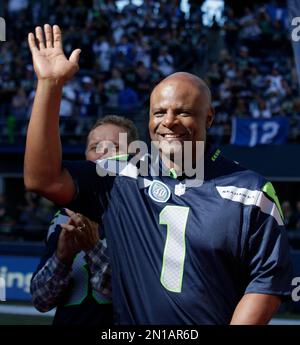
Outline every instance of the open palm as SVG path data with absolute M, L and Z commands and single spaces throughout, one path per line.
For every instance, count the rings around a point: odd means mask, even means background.
M 73 77 L 73 75 L 77 72 L 79 68 L 78 64 L 80 51 L 79 49 L 74 50 L 68 60 L 65 56 L 62 47 L 62 38 L 60 29 L 56 24 L 52 27 L 47 24 L 44 27 L 44 35 L 41 27 L 37 27 L 35 30 L 35 36 L 32 32 L 28 36 L 28 42 L 32 55 L 35 72 L 36 72 L 38 79 L 52 79 L 63 82 Z

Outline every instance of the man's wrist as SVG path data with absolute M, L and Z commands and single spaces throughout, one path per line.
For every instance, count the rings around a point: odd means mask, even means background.
M 101 242 L 100 237 L 91 248 L 85 251 L 85 252 L 88 256 L 90 255 L 94 255 L 92 254 L 98 253 L 100 247 L 101 249 L 102 245 Z
M 75 255 L 69 256 L 63 255 L 57 251 L 56 252 L 56 257 L 60 263 L 64 264 L 66 266 L 71 266 L 74 260 Z
M 41 89 L 45 89 L 45 87 L 48 91 L 49 89 L 54 92 L 54 91 L 61 92 L 65 83 L 65 80 L 63 80 L 55 78 L 39 78 L 38 81 L 37 87 Z
M 48 269 L 50 270 L 51 274 L 51 276 L 56 277 L 62 277 L 64 278 L 68 276 L 72 270 L 72 265 L 68 265 L 64 264 L 58 257 L 57 258 L 56 251 L 51 258 L 52 259 L 49 259 L 47 263 L 48 265 Z

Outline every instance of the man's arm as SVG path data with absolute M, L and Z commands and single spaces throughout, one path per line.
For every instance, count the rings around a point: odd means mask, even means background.
M 62 296 L 65 292 L 69 284 L 71 277 L 71 266 L 64 263 L 60 261 L 55 253 L 54 253 L 52 257 L 48 259 L 44 266 L 36 273 L 31 281 L 30 288 L 30 292 L 32 296 L 32 301 L 35 308 L 41 312 L 46 312 L 57 306 Z
M 273 315 L 278 309 L 281 303 L 281 300 L 279 296 L 263 294 L 259 294 L 249 293 L 250 294 L 245 294 L 238 304 L 235 310 L 230 325 L 263 325 L 267 324 L 271 319 Z
M 240 264 L 244 272 L 248 272 L 248 281 L 243 298 L 238 303 L 232 317 L 231 324 L 267 324 L 280 305 L 282 298 L 290 296 L 291 292 L 292 266 L 287 235 L 276 199 L 276 194 L 272 185 L 264 181 L 255 203 L 255 208 L 251 209 L 248 222 L 249 226 L 247 236 L 245 236 Z
M 82 245 L 89 249 L 95 245 L 97 238 L 90 235 L 90 226 L 94 223 L 98 232 L 98 225 L 87 218 L 83 216 L 79 217 L 78 214 L 66 209 L 62 209 L 55 217 L 49 229 L 45 254 L 41 260 L 38 268 L 31 281 L 30 290 L 32 297 L 33 304 L 39 311 L 44 312 L 51 309 L 59 304 L 63 295 L 67 292 L 71 277 L 73 260 L 75 259 L 76 254 L 83 250 Z M 87 224 L 87 232 L 79 231 L 79 227 L 83 227 L 83 224 Z M 70 289 L 69 293 L 73 293 Z
M 99 224 L 82 215 L 67 209 L 64 209 L 72 221 L 73 227 L 81 229 L 80 237 L 80 241 L 82 248 L 86 253 L 85 258 L 89 266 L 91 274 L 90 281 L 93 289 L 99 292 L 109 299 L 111 296 L 111 268 L 109 258 L 107 254 L 107 248 L 103 241 L 100 239 L 99 232 Z
M 28 41 L 33 59 L 34 68 L 38 78 L 38 83 L 31 116 L 28 128 L 25 154 L 24 169 L 24 182 L 27 190 L 34 191 L 59 204 L 64 204 L 71 201 L 75 193 L 75 187 L 71 176 L 66 169 L 61 169 L 61 145 L 59 133 L 59 112 L 63 85 L 69 79 L 78 71 L 79 49 L 74 50 L 68 60 L 65 56 L 62 49 L 62 44 L 61 31 L 57 25 L 52 27 L 47 24 L 44 27 L 45 40 L 43 36 L 43 31 L 41 27 L 36 28 L 35 35 L 31 32 L 28 37 Z

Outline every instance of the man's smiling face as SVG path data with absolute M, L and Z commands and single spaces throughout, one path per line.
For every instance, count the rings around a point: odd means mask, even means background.
M 194 146 L 197 141 L 206 141 L 206 129 L 210 127 L 213 119 L 213 112 L 210 105 L 210 95 L 207 87 L 202 85 L 202 81 L 196 77 L 190 75 L 186 73 L 177 73 L 162 81 L 153 91 L 150 100 L 150 112 L 149 129 L 151 140 L 157 142 L 162 153 L 166 155 L 183 153 L 183 145 L 185 141 L 191 141 Z

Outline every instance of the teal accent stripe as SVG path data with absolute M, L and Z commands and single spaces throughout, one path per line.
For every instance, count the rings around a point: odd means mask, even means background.
M 171 178 L 176 179 L 177 179 L 177 173 L 175 169 L 173 168 L 172 167 L 169 171 L 170 175 Z
M 107 158 L 105 159 L 109 160 L 113 160 L 126 161 L 128 160 L 129 154 L 124 154 L 122 155 L 118 155 Z
M 219 150 L 218 148 L 213 155 L 212 154 L 211 160 L 214 161 L 218 158 L 221 152 L 220 148 Z

